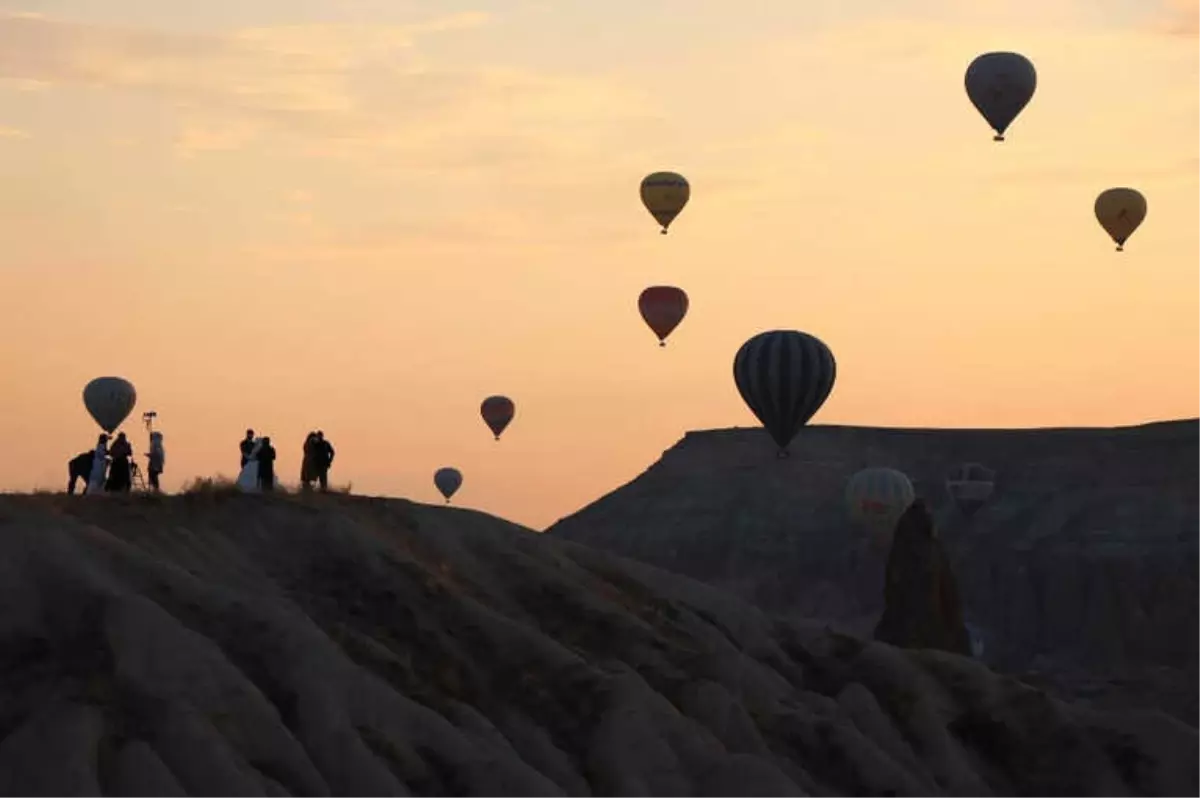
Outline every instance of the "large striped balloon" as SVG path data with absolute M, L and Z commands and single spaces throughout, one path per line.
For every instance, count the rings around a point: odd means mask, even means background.
M 819 410 L 831 392 L 836 378 L 836 364 L 830 349 L 817 338 L 804 332 L 778 330 L 760 333 L 744 343 L 735 356 L 733 367 L 734 380 L 740 395 L 780 448 L 780 456 L 786 456 L 787 447 L 803 425 Z

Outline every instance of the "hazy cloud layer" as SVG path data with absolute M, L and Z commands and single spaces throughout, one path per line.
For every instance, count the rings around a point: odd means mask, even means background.
M 436 142 L 442 151 L 457 138 L 472 137 L 470 161 L 517 160 L 544 154 L 556 131 L 574 134 L 603 133 L 603 124 L 648 111 L 639 93 L 597 78 L 540 74 L 526 70 L 487 65 L 468 68 L 444 68 L 431 63 L 417 46 L 423 38 L 487 24 L 489 18 L 483 13 L 463 13 L 401 25 L 308 24 L 235 30 L 219 36 L 91 25 L 28 14 L 0 14 L 0 75 L 21 87 L 84 86 L 151 93 L 178 109 L 183 126 L 177 144 L 184 152 L 237 149 L 269 131 L 301 138 L 303 154 L 351 158 L 363 154 L 363 148 L 420 152 Z M 431 164 L 445 169 L 454 163 Z

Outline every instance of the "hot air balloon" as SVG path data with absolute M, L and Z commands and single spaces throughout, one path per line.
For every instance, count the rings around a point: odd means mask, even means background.
M 987 502 L 994 490 L 995 472 L 978 463 L 965 463 L 951 470 L 946 479 L 946 489 L 951 498 L 962 513 L 968 517 L 972 516 Z
M 514 402 L 507 397 L 499 395 L 487 397 L 481 404 L 481 414 L 485 422 L 494 435 L 498 442 L 501 434 L 513 419 L 515 412 Z
M 1102 192 L 1096 199 L 1094 209 L 1097 220 L 1117 244 L 1117 251 L 1122 251 L 1126 241 L 1138 228 L 1145 218 L 1147 211 L 1147 203 L 1145 198 L 1139 191 L 1129 188 L 1111 188 Z
M 915 498 L 914 488 L 906 475 L 896 469 L 873 467 L 859 471 L 847 482 L 846 499 L 850 517 L 867 528 L 876 542 L 883 545 L 889 542 L 898 520 Z
M 655 172 L 644 178 L 640 187 L 640 193 L 643 204 L 661 226 L 663 235 L 667 234 L 669 226 L 687 204 L 690 196 L 690 186 L 683 176 L 673 172 Z
M 653 286 L 645 289 L 639 297 L 638 307 L 642 317 L 646 323 L 657 336 L 661 346 L 665 346 L 665 340 L 684 318 L 688 310 L 689 302 L 687 294 L 680 288 L 668 286 Z
M 969 99 L 995 131 L 994 141 L 1004 141 L 1005 131 L 1030 101 L 1036 89 L 1037 81 L 1036 71 L 1032 63 L 1020 54 L 1008 52 L 991 52 L 979 56 L 970 63 L 965 76 L 965 86 Z
M 733 365 L 733 376 L 740 395 L 780 448 L 779 457 L 787 457 L 787 447 L 803 425 L 819 410 L 831 392 L 836 378 L 836 364 L 830 349 L 817 338 L 804 332 L 776 330 L 761 333 L 746 341 L 737 352 Z
M 461 486 L 463 480 L 461 472 L 457 469 L 452 467 L 444 467 L 437 470 L 434 475 L 434 484 L 445 499 L 448 505 L 451 498 Z
M 119 377 L 99 377 L 91 381 L 84 387 L 82 395 L 86 409 L 99 426 L 111 435 L 127 418 L 135 406 L 137 397 L 134 386 L 127 380 Z

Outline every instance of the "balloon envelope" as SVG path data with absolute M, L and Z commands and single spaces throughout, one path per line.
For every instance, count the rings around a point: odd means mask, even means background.
M 686 205 L 690 197 L 690 186 L 683 176 L 673 172 L 655 172 L 644 178 L 640 187 L 640 194 L 643 203 L 650 213 L 662 227 L 662 233 L 666 234 L 669 226 Z
M 1030 101 L 1036 89 L 1037 81 L 1036 71 L 1033 64 L 1021 54 L 1007 52 L 992 52 L 978 56 L 968 67 L 965 77 L 965 86 L 969 99 L 996 133 L 995 140 L 1003 142 L 1005 131 Z
M 1127 240 L 1145 219 L 1147 212 L 1147 203 L 1145 197 L 1134 188 L 1108 188 L 1098 196 L 1095 202 L 1094 209 L 1097 220 L 1114 241 L 1120 252 Z
M 986 504 L 994 491 L 995 472 L 978 463 L 965 463 L 951 470 L 946 480 L 946 489 L 951 498 L 962 513 L 968 517 L 972 516 Z
M 915 492 L 911 482 L 904 473 L 891 468 L 874 467 L 860 470 L 847 482 L 846 497 L 849 515 L 856 522 L 862 524 L 881 540 L 889 539 L 900 517 L 914 500 Z
M 646 323 L 657 336 L 661 344 L 665 346 L 665 340 L 684 318 L 688 310 L 689 302 L 687 294 L 680 288 L 669 286 L 653 286 L 645 289 L 639 297 L 638 304 L 639 312 Z
M 83 389 L 83 401 L 88 412 L 100 427 L 111 434 L 123 423 L 135 406 L 137 397 L 134 387 L 129 381 L 119 377 L 99 377 L 89 382 Z
M 457 469 L 452 467 L 444 467 L 437 470 L 434 475 L 434 483 L 438 490 L 444 497 L 448 504 L 450 499 L 457 491 L 460 487 L 463 480 L 461 472 Z
M 803 332 L 776 330 L 761 333 L 746 341 L 736 353 L 733 365 L 733 376 L 740 395 L 780 448 L 781 455 L 786 454 L 786 448 L 801 428 L 821 407 L 831 392 L 836 378 L 836 364 L 830 349 L 816 337 Z
M 515 405 L 508 397 L 497 395 L 486 398 L 481 405 L 481 414 L 485 422 L 494 434 L 496 440 L 499 440 L 501 434 L 512 420 L 515 414 Z

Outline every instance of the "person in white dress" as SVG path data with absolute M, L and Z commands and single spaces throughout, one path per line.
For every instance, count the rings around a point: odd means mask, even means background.
M 94 454 L 92 468 L 89 478 L 86 494 L 96 496 L 103 494 L 107 468 L 107 449 L 108 435 L 103 433 L 99 437 L 97 446 Z
M 262 438 L 255 438 L 254 442 L 246 461 L 237 479 L 237 487 L 244 492 L 259 492 L 258 475 L 258 462 L 257 457 L 262 445 Z

